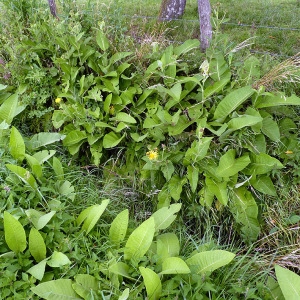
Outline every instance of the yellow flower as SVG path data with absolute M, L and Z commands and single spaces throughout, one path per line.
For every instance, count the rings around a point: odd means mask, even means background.
M 158 157 L 158 153 L 157 149 L 153 149 L 155 150 L 150 150 L 150 151 L 146 153 L 147 157 L 151 160 L 156 160 Z
M 58 97 L 58 98 L 55 99 L 55 103 L 59 104 L 60 103 L 62 99 Z

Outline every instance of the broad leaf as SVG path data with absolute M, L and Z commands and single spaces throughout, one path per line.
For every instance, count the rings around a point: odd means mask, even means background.
M 289 96 L 291 97 L 287 97 L 284 95 L 279 95 L 281 96 L 269 94 L 266 96 L 262 96 L 256 101 L 255 106 L 257 108 L 261 108 L 278 106 L 287 105 L 295 105 L 299 106 L 300 104 L 300 98 L 295 95 Z
M 92 276 L 88 274 L 79 274 L 75 276 L 75 281 L 76 281 L 72 286 L 76 293 L 82 297 L 84 299 L 93 299 L 92 296 L 95 293 L 99 290 L 99 286 L 98 282 L 95 277 Z
M 76 130 L 74 130 L 69 132 L 63 141 L 63 145 L 67 147 L 77 144 L 81 142 L 87 138 L 86 133 L 87 132 Z
M 268 155 L 269 154 L 263 153 L 258 154 L 260 155 L 250 154 L 251 162 L 245 171 L 248 173 L 245 173 L 250 175 L 255 174 L 259 175 L 260 174 L 265 174 L 273 170 L 283 168 L 283 166 L 281 162 L 275 158 Z
M 177 237 L 174 233 L 166 233 L 161 235 L 157 236 L 157 254 L 160 262 L 161 261 L 162 262 L 165 258 L 178 256 L 180 251 L 180 245 L 179 241 Z
M 198 168 L 191 165 L 187 166 L 187 176 L 191 189 L 193 193 L 195 192 L 198 184 L 199 174 Z
M 131 260 L 135 263 L 138 263 L 148 250 L 150 247 L 153 240 L 154 235 L 155 231 L 155 222 L 153 217 L 151 217 L 145 221 L 138 227 L 133 231 L 129 237 L 125 246 L 124 252 L 124 256 L 125 260 Z
M 299 300 L 300 298 L 300 276 L 293 272 L 278 265 L 275 265 L 275 270 L 277 279 L 281 290 L 286 300 Z
M 190 258 L 186 260 L 186 263 L 192 268 L 192 272 L 194 271 L 198 274 L 203 274 L 207 273 L 209 274 L 215 270 L 221 267 L 226 265 L 232 261 L 235 256 L 236 255 L 232 253 L 227 251 L 221 250 L 213 250 L 209 251 L 205 251 L 194 255 Z
M 112 273 L 115 274 L 123 276 L 127 278 L 132 278 L 129 273 L 130 267 L 125 263 L 119 261 L 119 262 L 116 263 L 111 265 L 108 270 Z
M 41 261 L 40 262 L 29 269 L 26 271 L 34 277 L 39 280 L 42 280 L 44 276 L 46 265 L 46 263 L 47 259 Z
M 174 54 L 178 56 L 182 55 L 192 50 L 192 49 L 199 48 L 200 43 L 198 39 L 194 39 L 192 40 L 188 40 L 186 41 L 181 45 L 174 48 Z
M 67 256 L 64 253 L 60 252 L 54 251 L 50 258 L 47 262 L 48 265 L 52 267 L 61 267 L 65 265 L 71 264 L 71 262 Z
M 218 200 L 222 205 L 226 206 L 228 202 L 227 183 L 226 181 L 218 182 L 213 179 L 209 177 L 206 177 L 205 179 L 205 183 L 208 189 L 211 194 L 215 195 Z
M 5 240 L 9 248 L 16 253 L 23 252 L 26 248 L 26 236 L 25 231 L 21 223 L 16 219 L 9 213 L 6 211 L 4 211 L 4 226 Z
M 244 169 L 250 162 L 250 159 L 248 155 L 245 155 L 241 157 L 236 159 L 235 156 L 236 153 L 234 149 L 230 149 L 232 150 L 227 151 L 220 159 L 219 165 L 216 171 L 216 175 L 219 177 L 229 177 L 235 175 L 240 171 Z
M 180 258 L 178 257 L 168 257 L 170 258 L 166 258 L 162 263 L 162 272 L 161 270 L 160 274 L 186 274 L 190 273 L 190 270 L 186 263 Z
M 160 297 L 162 290 L 162 285 L 159 277 L 155 272 L 148 268 L 140 267 L 139 269 L 142 275 L 146 289 L 147 293 L 147 299 L 152 300 L 158 300 Z
M 81 300 L 82 298 L 78 296 L 78 295 L 74 290 L 72 287 L 72 280 L 68 279 L 57 279 L 59 280 L 54 280 L 41 283 L 35 287 L 31 288 L 32 292 L 44 299 L 51 300 Z
M 275 196 L 277 195 L 275 187 L 270 177 L 265 175 L 261 175 L 263 176 L 257 176 L 250 180 L 251 185 L 257 190 L 262 193 L 273 196 Z
M 175 215 L 181 208 L 182 204 L 181 203 L 179 204 L 173 204 L 168 207 L 164 207 L 155 212 L 152 216 L 154 218 L 155 224 L 155 230 L 157 233 L 157 231 L 165 229 L 169 227 L 172 222 L 176 219 L 176 215 Z
M 109 132 L 111 133 L 106 134 L 103 139 L 103 147 L 106 148 L 112 148 L 118 145 L 122 140 L 125 136 L 126 135 L 121 136 L 113 132 Z
M 111 120 L 115 120 L 120 122 L 129 123 L 133 124 L 137 122 L 136 121 L 132 116 L 128 114 L 123 112 L 119 112 L 119 114 L 118 112 L 114 118 L 111 118 Z

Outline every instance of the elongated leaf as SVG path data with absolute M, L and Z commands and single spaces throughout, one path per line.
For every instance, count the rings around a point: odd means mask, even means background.
M 44 240 L 42 236 L 37 229 L 33 228 L 31 228 L 31 230 L 29 234 L 29 250 L 31 254 L 38 263 L 46 258 L 46 246 Z
M 79 226 L 84 220 L 84 222 L 81 230 L 85 230 L 87 234 L 91 231 L 103 213 L 107 206 L 110 200 L 106 199 L 102 201 L 101 205 L 97 204 L 90 207 L 81 212 L 76 221 Z
M 11 155 L 15 159 L 21 161 L 24 159 L 25 155 L 25 144 L 22 136 L 18 130 L 14 127 L 11 128 L 11 129 L 9 146 Z
M 216 171 L 216 175 L 220 177 L 229 177 L 235 175 L 240 171 L 244 169 L 250 162 L 250 159 L 248 155 L 243 156 L 237 159 L 235 159 L 235 155 L 236 153 L 234 149 L 230 149 L 232 150 L 227 151 L 220 159 L 219 165 Z
M 106 51 L 109 47 L 110 46 L 109 41 L 104 33 L 100 30 L 98 30 L 96 38 L 96 41 L 98 45 L 102 51 Z
M 129 288 L 127 288 L 123 291 L 122 295 L 117 299 L 120 300 L 127 300 L 129 296 Z
M 191 165 L 190 164 L 187 168 L 187 177 L 189 181 L 190 186 L 193 193 L 195 192 L 198 184 L 199 174 L 198 168 Z
M 228 124 L 228 129 L 233 130 L 238 130 L 242 128 L 247 127 L 253 126 L 261 122 L 262 122 L 263 118 L 261 117 L 249 115 L 247 115 L 246 114 L 239 117 L 231 119 L 227 124 Z
M 210 137 L 205 137 L 203 138 L 202 138 L 198 141 L 194 141 L 191 146 L 186 152 L 184 160 L 184 164 L 189 164 L 193 162 L 198 162 L 202 160 L 206 155 L 208 151 L 211 141 L 214 138 Z
M 174 54 L 178 56 L 182 55 L 192 50 L 192 49 L 199 48 L 200 42 L 198 39 L 194 39 L 192 40 L 188 40 L 186 41 L 181 45 L 174 48 Z
M 10 249 L 11 250 L 16 253 L 23 252 L 26 248 L 26 236 L 25 231 L 21 223 L 11 215 L 11 214 L 6 211 L 4 211 L 4 226 L 5 240 L 7 244 Z
M 65 137 L 66 136 L 59 133 L 51 132 L 42 132 L 32 136 L 32 137 L 28 143 L 28 147 L 29 147 L 34 150 L 47 145 L 52 144 L 59 141 L 63 140 Z
M 159 277 L 155 272 L 148 268 L 140 267 L 139 269 L 142 275 L 146 289 L 148 298 L 150 300 L 158 300 L 160 297 L 162 290 L 162 285 Z
M 33 223 L 37 230 L 39 230 L 43 228 L 47 225 L 54 215 L 55 215 L 56 211 L 52 211 L 46 214 L 44 214 L 38 218 L 36 222 Z
M 218 105 L 215 111 L 214 115 L 214 119 L 217 120 L 221 121 L 223 120 L 232 112 L 239 106 L 249 98 L 255 91 L 251 86 L 246 86 L 235 90 L 226 96 Z
M 64 172 L 62 164 L 58 158 L 54 157 L 53 158 L 53 162 L 52 167 L 58 180 L 63 180 L 64 178 Z
M 6 167 L 11 171 L 17 175 L 24 183 L 29 185 L 32 189 L 36 190 L 37 188 L 37 184 L 35 179 L 29 171 L 19 166 L 14 165 L 10 164 L 6 164 Z
M 48 265 L 52 267 L 62 267 L 62 266 L 70 264 L 71 262 L 67 256 L 64 253 L 60 252 L 54 251 L 50 258 L 47 262 Z
M 164 207 L 155 212 L 152 216 L 154 218 L 155 224 L 155 231 L 163 230 L 164 229 L 168 228 L 171 224 L 176 218 L 176 215 L 175 215 L 181 208 L 182 204 L 181 203 L 179 204 L 173 204 L 168 207 Z
M 127 231 L 129 218 L 129 213 L 128 209 L 126 209 L 119 213 L 113 221 L 110 228 L 109 233 L 109 238 L 112 244 L 113 244 L 118 247 L 119 247 L 120 244 L 124 239 Z
M 13 94 L 7 99 L 5 101 L 0 107 L 0 124 L 3 120 L 4 121 L 8 124 L 10 124 L 12 121 L 16 113 L 18 101 L 18 94 Z
M 201 274 L 210 273 L 219 268 L 226 265 L 232 261 L 235 256 L 235 254 L 227 251 L 221 250 L 213 250 L 209 251 L 205 251 L 194 255 L 190 258 L 186 260 L 186 262 L 189 266 L 193 268 L 192 270 L 194 269 L 197 274 Z
M 44 276 L 46 265 L 46 263 L 47 259 L 44 260 L 35 265 L 26 271 L 34 277 L 39 280 L 42 280 Z
M 154 218 L 151 217 L 145 221 L 134 230 L 129 237 L 125 246 L 124 252 L 124 256 L 125 260 L 131 260 L 136 263 L 138 263 L 148 250 L 153 240 L 154 235 L 155 231 L 155 223 Z
M 159 273 L 162 274 L 186 274 L 190 273 L 190 270 L 186 263 L 180 258 L 178 257 L 169 257 L 164 260 L 162 264 L 162 272 Z
M 72 280 L 68 279 L 57 279 L 59 280 L 55 280 L 44 282 L 40 284 L 35 287 L 31 288 L 32 292 L 44 299 L 51 300 L 82 300 L 82 298 L 77 295 L 77 294 L 72 287 Z
M 281 290 L 286 300 L 299 300 L 300 298 L 300 276 L 293 272 L 278 265 L 275 265 L 275 270 L 277 279 Z
M 295 95 L 289 96 L 291 97 L 287 97 L 284 95 L 280 95 L 282 96 L 268 94 L 267 96 L 262 96 L 256 101 L 255 106 L 257 108 L 261 108 L 278 106 L 287 105 L 300 105 L 300 98 Z
M 220 91 L 225 87 L 230 80 L 230 77 L 225 77 L 227 78 L 221 79 L 221 80 L 216 82 L 212 85 L 208 86 L 204 91 L 204 98 L 207 98 Z

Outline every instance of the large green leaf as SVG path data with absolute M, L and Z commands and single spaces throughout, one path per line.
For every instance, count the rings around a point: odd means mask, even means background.
M 261 153 L 258 155 L 251 153 L 250 155 L 251 161 L 251 165 L 250 163 L 246 170 L 245 168 L 245 172 L 250 175 L 255 174 L 259 175 L 260 174 L 265 174 L 273 170 L 283 168 L 283 166 L 281 162 L 275 158 L 265 153 Z
M 162 272 L 161 270 L 160 274 L 186 274 L 190 273 L 190 270 L 186 263 L 181 258 L 177 257 L 167 257 L 162 263 Z
M 124 239 L 127 231 L 129 218 L 129 213 L 128 209 L 125 209 L 115 217 L 110 227 L 109 234 L 109 238 L 112 244 L 113 244 L 118 247 L 119 247 L 120 244 Z
M 220 177 L 229 177 L 235 175 L 240 171 L 244 169 L 250 162 L 250 159 L 248 155 L 245 155 L 239 158 L 235 159 L 236 152 L 234 149 L 230 149 L 232 150 L 229 150 L 220 158 L 219 165 L 216 171 L 216 175 Z
M 46 265 L 47 259 L 40 261 L 39 263 L 33 266 L 29 269 L 26 271 L 34 277 L 39 280 L 42 280 L 44 276 Z
M 33 228 L 31 228 L 29 235 L 29 250 L 31 254 L 38 263 L 46 258 L 46 246 L 44 240 L 42 236 L 37 229 Z
M 167 233 L 157 236 L 157 249 L 158 261 L 162 262 L 165 258 L 178 256 L 180 251 L 180 245 L 179 241 L 177 237 L 174 233 Z
M 72 287 L 72 280 L 68 279 L 56 279 L 58 280 L 54 280 L 41 283 L 35 287 L 31 288 L 32 292 L 44 299 L 51 300 L 82 300 L 74 290 Z
M 44 146 L 63 140 L 65 137 L 66 136 L 59 133 L 53 132 L 42 132 L 32 136 L 32 137 L 28 143 L 28 147 L 29 147 L 32 149 L 37 149 Z
M 85 230 L 87 234 L 91 231 L 103 213 L 107 206 L 110 200 L 106 199 L 104 201 L 103 199 L 101 205 L 97 204 L 89 207 L 82 211 L 76 220 L 77 224 L 79 225 L 83 222 L 82 230 Z
M 164 207 L 155 212 L 152 216 L 154 218 L 155 224 L 155 231 L 157 231 L 165 229 L 169 227 L 172 222 L 176 219 L 176 215 L 175 215 L 181 208 L 182 204 L 181 203 L 179 204 L 173 204 L 168 207 Z
M 286 300 L 299 300 L 300 298 L 300 276 L 293 272 L 278 265 L 275 265 L 275 270 L 277 279 L 281 290 Z
M 251 86 L 247 86 L 243 87 L 233 91 L 229 94 L 218 104 L 214 114 L 214 119 L 220 121 L 222 121 L 232 112 L 239 106 L 249 98 L 255 91 Z
M 204 91 L 204 98 L 207 98 L 220 91 L 225 87 L 230 80 L 230 77 L 226 77 L 218 81 L 213 84 L 208 86 Z
M 42 166 L 38 160 L 34 157 L 30 155 L 26 154 L 25 155 L 27 162 L 31 168 L 31 170 L 33 174 L 37 179 L 41 179 L 41 178 L 43 174 L 43 170 Z
M 149 249 L 151 244 L 152 243 L 155 231 L 155 223 L 154 218 L 151 217 L 145 221 L 134 230 L 129 237 L 125 246 L 124 252 L 124 256 L 125 260 L 131 260 L 135 263 L 138 263 Z
M 160 297 L 162 290 L 162 285 L 159 277 L 155 272 L 148 268 L 140 267 L 139 269 L 142 275 L 146 289 L 147 293 L 147 299 L 152 300 L 158 300 Z
M 118 145 L 122 140 L 125 136 L 126 135 L 121 136 L 113 132 L 109 132 L 111 133 L 106 134 L 103 139 L 103 147 L 106 148 L 112 148 Z
M 271 116 L 267 117 L 266 117 L 263 119 L 261 131 L 268 137 L 273 141 L 278 142 L 280 139 L 280 132 L 279 127 L 276 121 L 273 120 Z
M 218 182 L 215 180 L 207 176 L 205 179 L 205 183 L 208 189 L 211 194 L 215 195 L 218 200 L 222 205 L 226 206 L 228 202 L 227 183 L 226 181 Z
M 0 107 L 0 124 L 3 120 L 4 121 L 9 124 L 11 123 L 16 113 L 18 101 L 18 94 L 14 94 L 5 100 L 5 101 Z
M 119 114 L 118 112 L 114 118 L 111 118 L 111 120 L 115 120 L 121 122 L 129 123 L 133 124 L 137 122 L 136 121 L 132 116 L 128 114 L 123 112 L 119 112 Z
M 54 251 L 51 256 L 49 260 L 47 262 L 48 265 L 55 268 L 56 267 L 60 267 L 71 264 L 71 262 L 67 256 L 64 253 L 60 252 Z
M 190 165 L 189 164 L 191 163 L 198 162 L 202 160 L 206 155 L 208 151 L 210 144 L 213 138 L 211 137 L 205 137 L 200 139 L 198 140 L 200 141 L 194 141 L 191 146 L 191 147 L 187 149 L 184 159 L 184 164 Z
M 76 282 L 72 284 L 73 289 L 75 290 L 77 294 L 81 296 L 84 299 L 93 299 L 94 293 L 95 293 L 99 290 L 99 286 L 98 282 L 95 277 L 92 276 L 88 274 L 78 274 L 74 277 Z
M 257 190 L 262 193 L 273 196 L 276 196 L 277 194 L 275 187 L 270 177 L 266 175 L 263 175 L 254 177 L 250 180 L 251 185 Z
M 227 123 L 228 125 L 228 129 L 232 131 L 238 130 L 242 128 L 247 127 L 253 126 L 261 122 L 262 122 L 263 118 L 258 116 L 254 116 L 245 114 L 238 117 L 232 119 Z
M 193 193 L 196 191 L 198 183 L 199 177 L 199 173 L 198 168 L 193 166 L 194 165 L 191 165 L 187 166 L 187 176 L 191 189 Z
M 186 263 L 192 268 L 192 272 L 196 272 L 197 274 L 201 274 L 210 273 L 219 268 L 226 265 L 232 261 L 235 256 L 235 254 L 227 251 L 221 250 L 212 250 L 210 251 L 205 251 L 194 255 L 190 258 L 186 260 Z
M 63 141 L 63 145 L 67 147 L 77 144 L 81 142 L 87 138 L 86 132 L 78 130 L 73 130 L 68 133 L 66 137 Z
M 10 148 L 10 152 L 13 158 L 17 160 L 21 161 L 24 159 L 25 155 L 25 144 L 22 136 L 18 130 L 13 126 L 11 129 L 9 146 Z
M 4 228 L 5 240 L 9 248 L 16 253 L 23 252 L 26 248 L 26 236 L 25 231 L 21 223 L 16 219 L 9 213 L 6 211 L 4 211 Z

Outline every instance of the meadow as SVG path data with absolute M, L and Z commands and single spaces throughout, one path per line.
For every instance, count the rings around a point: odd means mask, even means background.
M 0 280 L 0 299 L 188 299 L 277 299 L 296 300 L 300 298 L 300 168 L 299 132 L 300 118 L 300 38 L 299 1 L 212 1 L 214 35 L 206 54 L 200 51 L 196 1 L 188 0 L 182 19 L 164 23 L 157 22 L 161 1 L 123 1 L 119 0 L 57 1 L 58 19 L 52 17 L 45 1 L 3 0 L 0 4 Z

